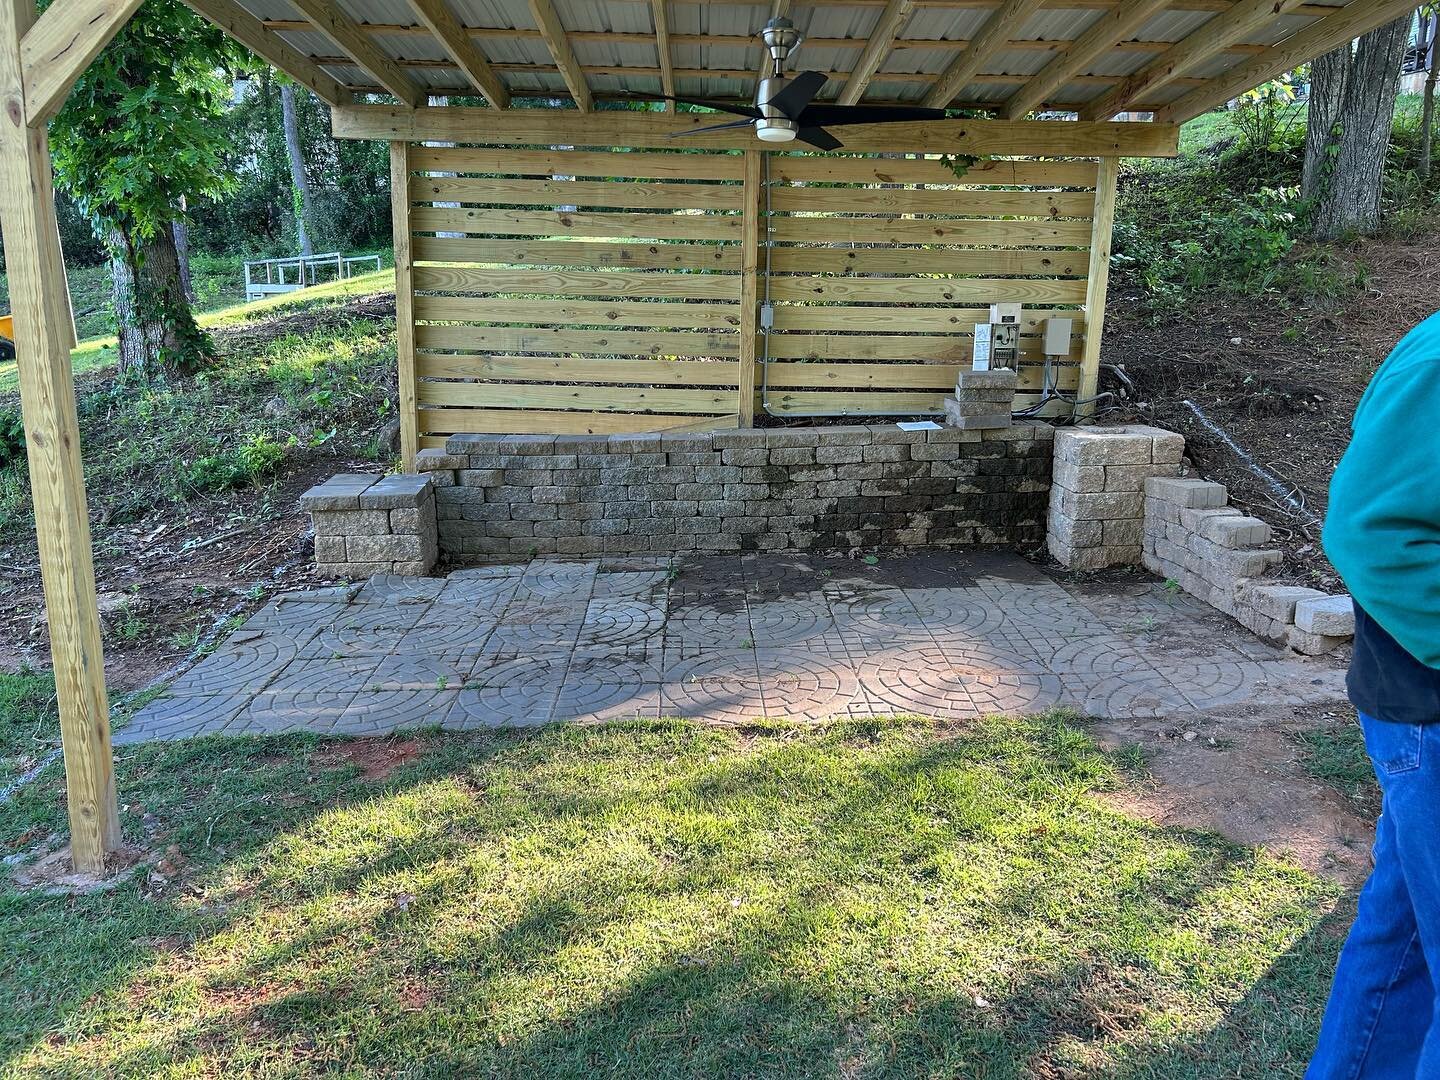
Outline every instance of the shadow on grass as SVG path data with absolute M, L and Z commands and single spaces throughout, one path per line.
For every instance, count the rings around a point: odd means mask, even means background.
M 737 1076 L 1192 1077 L 1296 1074 L 1311 1036 L 1337 943 L 1317 929 L 1335 893 L 1299 871 L 1210 837 L 1154 828 L 1109 811 L 1088 794 L 1115 781 L 1113 768 L 1074 728 L 1047 720 L 981 724 L 946 739 L 919 722 L 847 724 L 816 732 L 773 727 L 745 736 L 674 722 L 425 740 L 425 755 L 376 784 L 317 765 L 316 740 L 216 741 L 130 751 L 121 760 L 124 789 L 165 817 L 166 840 L 198 854 L 187 886 L 149 899 L 138 885 L 72 901 L 0 893 L 0 935 L 21 944 L 0 966 L 0 1066 L 44 1075 L 84 1068 L 125 1076 L 174 1071 L 536 1076 Z

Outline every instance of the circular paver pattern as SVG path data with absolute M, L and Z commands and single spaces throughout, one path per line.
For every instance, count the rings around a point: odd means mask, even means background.
M 145 706 L 115 736 L 115 743 L 124 744 L 155 738 L 177 738 L 216 733 L 227 728 L 246 706 L 247 698 L 228 694 L 161 697 Z
M 659 716 L 661 669 L 656 663 L 605 654 L 590 655 L 577 653 L 571 659 L 568 671 L 554 707 L 552 719 L 591 721 L 642 716 L 652 717 Z
M 299 730 L 327 731 L 344 712 L 354 698 L 354 692 L 336 692 L 321 685 L 294 689 L 268 690 L 255 697 L 247 710 L 241 713 L 227 729 L 227 733 L 274 733 Z
M 303 648 L 303 655 L 309 657 L 336 657 L 384 654 L 394 651 L 402 640 L 417 624 L 421 612 L 409 606 L 353 605 L 343 609 Z
M 970 717 L 1000 712 L 1020 712 L 1046 708 L 1060 701 L 1064 689 L 1058 676 L 1025 670 L 1023 662 L 986 650 L 963 653 L 931 644 L 890 649 L 862 658 L 858 664 L 860 681 L 873 707 L 880 711 L 912 712 L 941 717 Z
M 444 579 L 395 575 L 375 575 L 369 579 L 356 597 L 357 603 L 372 604 L 424 604 L 434 599 L 441 591 L 446 583 Z
M 902 592 L 888 590 L 831 603 L 831 608 L 838 631 L 842 636 L 882 642 L 897 640 L 932 641 L 931 623 Z
M 853 706 L 864 701 L 856 671 L 847 660 L 827 657 L 802 649 L 756 649 L 756 660 L 765 714 L 769 718 L 818 721 L 849 714 Z
M 764 716 L 765 708 L 754 651 L 706 652 L 666 667 L 662 689 L 662 708 L 665 714 L 705 719 L 721 723 L 743 723 Z
M 612 644 L 637 644 L 655 640 L 665 624 L 665 614 L 663 609 L 642 600 L 592 600 L 586 612 L 580 635 L 581 646 Z
M 301 646 L 293 639 L 276 635 L 264 635 L 234 644 L 227 643 L 174 682 L 169 689 L 172 694 L 250 694 L 261 691 L 285 665 L 298 657 Z
M 827 605 L 817 598 L 798 598 L 793 600 L 751 603 L 750 612 L 751 637 L 756 647 L 793 645 L 824 636 L 838 637 L 837 624 Z
M 520 593 L 524 598 L 543 599 L 549 598 L 583 602 L 589 599 L 590 592 L 599 564 L 592 562 L 573 563 L 536 560 L 527 567 L 521 579 Z
M 336 721 L 334 731 L 350 734 L 381 733 L 404 727 L 432 727 L 441 723 L 454 705 L 459 693 L 457 689 L 441 690 L 432 686 L 425 688 L 363 692 L 357 695 Z
M 449 607 L 437 605 L 426 620 L 407 633 L 397 648 L 396 652 L 470 652 L 476 654 L 483 650 L 500 621 L 499 618 L 473 614 L 458 606 Z
M 664 629 L 665 646 L 695 646 L 714 649 L 729 649 L 742 648 L 751 642 L 751 627 L 747 610 L 721 610 L 703 605 L 677 610 L 672 607 Z
M 482 659 L 460 690 L 456 701 L 445 724 L 463 728 L 486 727 L 501 725 L 532 726 L 548 722 L 564 679 L 568 661 L 568 655 L 556 654 L 542 657 L 520 657 L 492 662 Z

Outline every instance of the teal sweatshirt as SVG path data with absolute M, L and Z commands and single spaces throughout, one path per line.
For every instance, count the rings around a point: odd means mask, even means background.
M 1324 549 L 1358 605 L 1416 659 L 1429 667 L 1440 668 L 1440 316 L 1437 312 L 1404 337 L 1378 369 L 1358 406 L 1352 424 L 1352 440 L 1333 476 L 1323 538 Z

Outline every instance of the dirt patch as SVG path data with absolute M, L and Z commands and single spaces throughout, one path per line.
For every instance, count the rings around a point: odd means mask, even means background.
M 397 769 L 418 759 L 424 753 L 424 745 L 416 739 L 361 738 L 324 745 L 311 760 L 320 767 L 333 769 L 349 765 L 359 766 L 361 778 L 369 781 L 385 780 Z
M 1178 714 L 1155 720 L 1097 720 L 1091 729 L 1100 744 L 1109 750 L 1137 750 L 1145 757 L 1145 779 L 1105 798 L 1120 809 L 1163 825 L 1213 831 L 1238 844 L 1259 847 L 1293 858 L 1312 872 L 1353 887 L 1369 874 L 1374 820 L 1335 789 L 1305 772 L 1295 733 L 1333 726 L 1340 716 L 1340 709 L 1254 707 L 1205 713 Z
M 96 875 L 74 871 L 69 845 L 65 845 L 42 854 L 32 862 L 20 865 L 13 871 L 11 885 L 21 891 L 34 891 L 49 895 L 86 895 L 110 890 L 149 864 L 146 851 L 137 847 L 123 846 L 106 857 L 104 875 Z

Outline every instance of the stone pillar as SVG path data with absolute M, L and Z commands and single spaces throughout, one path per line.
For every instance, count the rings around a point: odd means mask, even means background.
M 428 475 L 400 474 L 381 477 L 363 474 L 341 474 L 306 492 L 300 499 L 301 508 L 311 513 L 315 534 L 316 573 L 319 577 L 356 579 L 377 574 L 421 576 L 431 573 L 438 557 L 435 488 Z
M 1017 372 L 1009 369 L 972 370 L 963 368 L 958 372 L 955 394 L 943 400 L 947 426 L 963 429 L 992 429 L 1010 427 L 1017 384 Z

